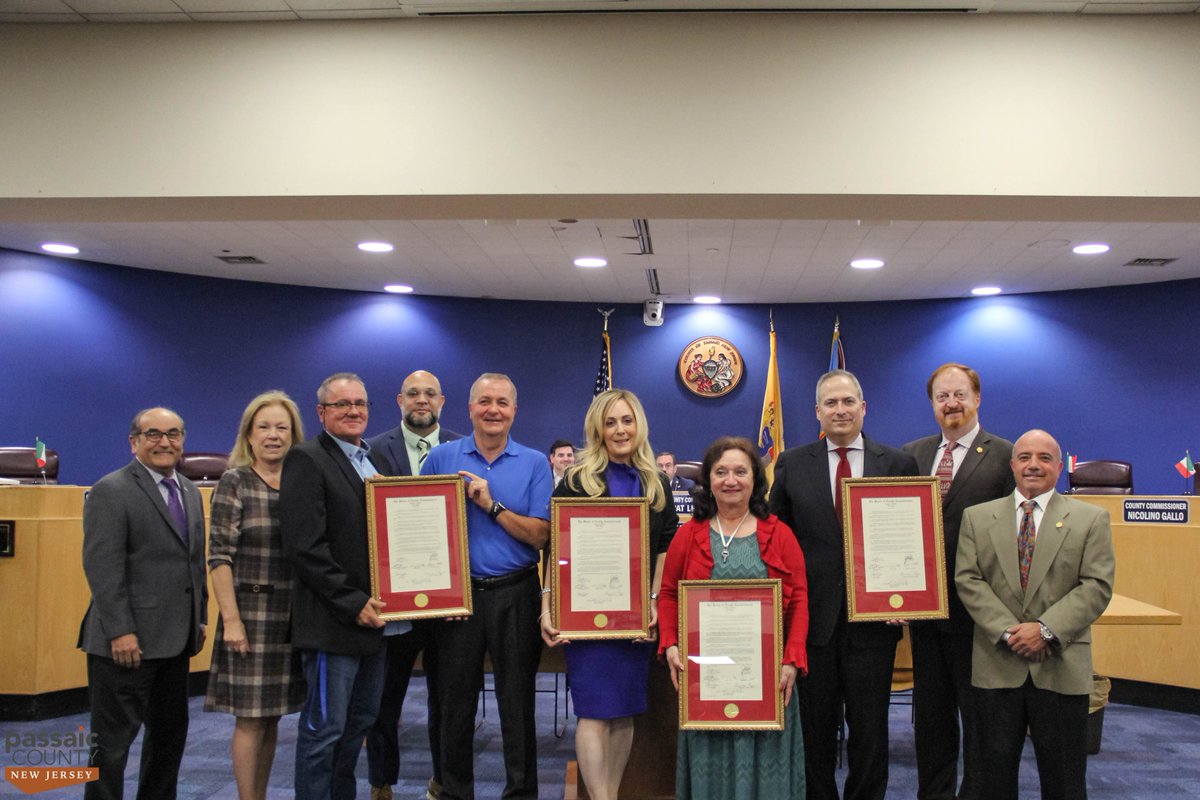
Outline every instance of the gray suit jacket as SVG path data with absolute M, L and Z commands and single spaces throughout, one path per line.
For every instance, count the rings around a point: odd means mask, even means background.
M 1107 607 L 1112 593 L 1115 565 L 1108 511 L 1055 493 L 1049 502 L 1037 532 L 1027 590 L 1021 590 L 1017 553 L 1017 517 L 1012 495 L 966 509 L 962 519 L 957 560 L 956 581 L 962 601 L 975 620 L 972 663 L 972 684 L 982 688 L 1018 688 L 1031 675 L 1037 688 L 1073 695 L 1090 693 L 1092 682 L 1091 625 Z M 1057 637 L 1048 659 L 1038 665 L 1014 653 L 1001 640 L 1002 633 L 1013 624 L 1041 620 Z
M 1015 483 L 1011 467 L 1012 442 L 980 429 L 967 452 L 942 503 L 947 585 L 948 589 L 950 618 L 945 621 L 912 623 L 918 625 L 958 631 L 964 635 L 971 634 L 974 624 L 955 591 L 954 579 L 961 520 L 965 508 L 1014 493 Z M 938 433 L 906 444 L 902 449 L 913 455 L 922 474 L 931 475 L 942 435 Z
M 131 632 L 137 635 L 143 659 L 174 657 L 185 651 L 190 657 L 201 648 L 200 626 L 207 621 L 207 589 L 205 573 L 205 517 L 199 491 L 190 480 L 176 473 L 188 522 L 188 546 L 184 545 L 155 481 L 137 460 L 101 479 L 86 496 L 83 509 L 83 567 L 93 598 L 82 621 L 77 645 L 89 654 L 111 657 L 111 640 Z

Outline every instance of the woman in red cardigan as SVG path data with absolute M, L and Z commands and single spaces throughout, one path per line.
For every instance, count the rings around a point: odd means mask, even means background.
M 784 654 L 779 687 L 785 706 L 785 730 L 776 732 L 681 731 L 679 735 L 676 783 L 677 798 L 755 798 L 802 797 L 806 794 L 803 743 L 799 720 L 799 692 L 794 690 L 796 678 L 807 673 L 806 639 L 808 626 L 807 593 L 804 559 L 793 532 L 767 510 L 765 472 L 754 446 L 744 437 L 722 437 L 707 449 L 696 490 L 693 519 L 680 527 L 667 552 L 659 598 L 660 653 L 665 657 L 677 690 L 683 665 L 679 650 L 677 583 L 681 580 L 782 578 L 784 626 Z

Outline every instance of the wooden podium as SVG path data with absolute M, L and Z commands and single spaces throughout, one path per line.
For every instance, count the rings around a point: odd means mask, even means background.
M 66 486 L 5 486 L 0 486 L 0 521 L 12 523 L 13 557 L 0 558 L 0 630 L 4 631 L 6 643 L 0 651 L 0 695 L 31 696 L 87 686 L 85 654 L 76 648 L 79 627 L 90 600 L 90 593 L 82 567 L 82 503 L 88 487 Z M 215 631 L 217 608 L 210 586 L 209 599 L 209 639 L 203 651 L 191 660 L 191 671 L 207 671 L 211 653 L 211 638 Z M 206 518 L 209 513 L 210 488 L 201 488 Z

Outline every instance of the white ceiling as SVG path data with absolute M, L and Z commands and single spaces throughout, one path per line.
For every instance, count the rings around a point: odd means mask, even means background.
M 663 299 L 685 303 L 695 294 L 718 294 L 727 302 L 751 303 L 885 300 L 966 296 L 976 285 L 995 284 L 1007 293 L 1061 290 L 1200 277 L 1200 224 L 1149 222 L 1071 222 L 719 219 L 647 219 L 652 255 L 641 255 L 632 219 L 540 220 L 396 220 L 80 223 L 0 222 L 0 246 L 35 252 L 44 241 L 67 241 L 83 249 L 77 258 L 127 266 L 227 278 L 370 291 L 395 282 L 410 284 L 419 294 L 560 301 L 639 302 L 652 295 L 646 271 L 655 270 Z M 1090 241 L 1108 242 L 1113 250 L 1097 256 L 1076 256 L 1070 247 Z M 864 271 L 849 268 L 850 259 L 875 256 L 888 262 L 881 270 Z M 583 269 L 573 266 L 574 257 L 599 254 L 610 261 L 607 268 Z M 359 252 L 357 242 L 382 239 L 396 246 L 390 254 Z M 1168 266 L 1126 266 L 1136 258 L 1176 258 Z M 255 256 L 265 264 L 229 265 L 220 256 Z
M 349 219 L 330 208 L 324 220 L 319 208 L 301 221 L 288 221 L 276 213 L 214 221 L 173 217 L 168 221 L 73 221 L 58 214 L 53 222 L 0 219 L 0 247 L 36 252 L 44 241 L 67 241 L 83 249 L 76 258 L 142 268 L 228 278 L 369 291 L 397 282 L 411 284 L 418 294 L 585 302 L 639 302 L 651 296 L 650 270 L 664 299 L 686 303 L 694 294 L 718 293 L 727 302 L 755 303 L 878 300 L 966 296 L 977 285 L 992 284 L 1008 292 L 1047 291 L 1200 277 L 1200 222 L 1044 221 L 999 220 L 707 219 L 652 218 L 645 221 L 652 252 L 641 255 L 633 219 L 374 219 Z M 1200 2 L 1078 2 L 1051 0 L 559 0 L 544 2 L 497 0 L 0 0 L 0 22 L 174 22 L 386 18 L 470 13 L 491 14 L 679 10 L 892 10 L 989 13 L 1197 13 Z M 1113 250 L 1098 256 L 1075 256 L 1070 246 L 1087 241 L 1109 242 Z M 396 246 L 389 254 L 364 254 L 354 246 L 362 240 L 385 240 Z M 847 262 L 858 257 L 881 257 L 887 266 L 870 272 L 851 269 Z M 609 267 L 589 270 L 573 267 L 573 258 L 598 254 L 608 259 Z M 265 264 L 228 265 L 220 256 L 255 256 Z M 1166 266 L 1127 266 L 1137 258 L 1178 259 Z

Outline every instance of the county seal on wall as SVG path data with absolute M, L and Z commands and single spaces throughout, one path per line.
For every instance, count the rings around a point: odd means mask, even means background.
M 678 362 L 678 373 L 685 386 L 696 395 L 706 398 L 717 398 L 728 394 L 741 380 L 744 370 L 744 363 L 738 350 L 729 341 L 719 337 L 709 336 L 696 339 L 685 347 Z

